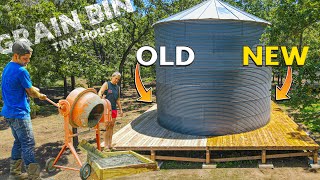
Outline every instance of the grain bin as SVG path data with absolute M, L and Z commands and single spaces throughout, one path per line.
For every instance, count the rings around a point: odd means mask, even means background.
M 187 46 L 193 49 L 196 57 L 190 66 L 164 66 L 156 65 L 156 78 L 158 113 L 158 124 L 170 130 L 186 134 L 207 136 L 233 134 L 254 130 L 269 123 L 270 111 L 271 67 L 257 67 L 252 63 L 245 67 L 242 64 L 242 50 L 243 46 L 253 47 L 254 45 L 259 44 L 259 40 L 266 27 L 270 23 L 238 9 L 226 3 L 216 0 L 209 0 L 182 12 L 157 22 L 154 26 L 155 30 L 156 48 L 159 54 L 160 46 L 166 46 L 166 60 L 175 63 L 175 46 Z M 187 54 L 183 54 L 183 60 L 188 59 Z

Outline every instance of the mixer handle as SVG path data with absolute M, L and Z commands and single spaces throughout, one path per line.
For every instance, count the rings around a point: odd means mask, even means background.
M 60 108 L 59 104 L 54 102 L 48 98 L 46 98 L 47 101 L 58 108 Z

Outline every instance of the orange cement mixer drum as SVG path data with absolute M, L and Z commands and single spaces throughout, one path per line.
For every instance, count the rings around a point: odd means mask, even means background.
M 87 89 L 83 88 L 76 88 L 70 93 L 66 99 L 70 104 L 71 107 L 69 115 L 69 124 L 73 127 L 93 127 L 98 123 L 101 118 L 104 111 L 103 101 L 102 100 L 97 94 L 96 90 L 92 88 Z

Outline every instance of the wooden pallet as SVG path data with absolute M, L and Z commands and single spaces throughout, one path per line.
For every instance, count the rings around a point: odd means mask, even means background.
M 186 161 L 211 163 L 212 162 L 220 162 L 246 160 L 261 159 L 262 163 L 266 163 L 266 159 L 303 156 L 311 156 L 315 162 L 317 162 L 319 145 L 315 142 L 291 119 L 279 108 L 279 106 L 272 102 L 272 109 L 270 121 L 266 126 L 249 132 L 231 135 L 211 137 L 186 135 L 170 131 L 158 125 L 157 118 L 156 105 L 151 108 L 139 117 L 113 135 L 113 141 L 115 148 L 121 150 L 137 150 L 144 151 L 146 150 L 151 152 L 151 159 L 165 160 Z M 216 151 L 219 150 L 260 150 L 262 155 L 252 156 L 227 158 L 213 159 L 210 158 L 211 151 Z M 195 151 L 200 150 L 206 152 L 206 159 L 196 158 L 157 156 L 155 151 L 165 151 L 163 150 L 177 151 L 181 150 L 182 151 L 190 150 Z M 301 150 L 301 152 L 293 152 L 281 154 L 268 154 L 267 151 L 274 151 L 276 150 L 281 150 L 292 151 Z

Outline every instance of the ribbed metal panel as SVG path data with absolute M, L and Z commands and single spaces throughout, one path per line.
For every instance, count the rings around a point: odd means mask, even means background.
M 271 67 L 256 67 L 251 61 L 248 67 L 242 66 L 242 48 L 246 45 L 252 47 L 257 44 L 265 28 L 263 24 L 254 22 L 223 20 L 196 20 L 194 21 L 175 21 L 157 24 L 155 26 L 156 48 L 159 53 L 160 46 L 166 46 L 166 59 L 171 62 L 175 62 L 175 50 L 176 46 L 187 46 L 193 49 L 195 53 L 195 61 L 190 65 L 185 67 L 171 66 L 160 66 L 158 61 L 156 69 L 158 116 L 158 120 L 159 124 L 166 128 L 176 132 L 195 135 L 220 135 L 240 133 L 256 129 L 267 124 L 270 117 Z M 183 53 L 183 59 L 187 60 L 187 55 Z

